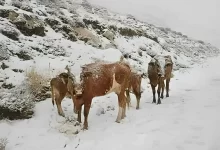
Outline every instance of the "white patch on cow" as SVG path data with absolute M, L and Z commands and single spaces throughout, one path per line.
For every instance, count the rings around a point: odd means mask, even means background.
M 112 86 L 106 94 L 108 94 L 112 92 L 119 93 L 120 93 L 121 87 L 122 86 L 118 83 L 117 82 L 115 79 L 115 72 L 113 75 L 113 81 Z
M 121 107 L 119 107 L 118 115 L 116 121 L 117 122 L 119 123 L 122 117 L 123 108 Z
M 156 58 L 154 59 L 158 59 L 156 60 L 158 61 L 161 68 L 160 69 L 160 73 L 163 77 L 165 74 L 165 70 L 166 60 L 164 56 L 162 55 L 158 55 L 154 57 Z

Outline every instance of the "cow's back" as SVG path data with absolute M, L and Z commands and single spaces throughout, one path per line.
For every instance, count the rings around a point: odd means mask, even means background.
M 66 94 L 67 90 L 67 88 L 65 84 L 63 82 L 59 77 L 55 77 L 57 78 L 52 78 L 52 80 L 50 82 L 51 88 L 54 88 L 54 90 L 59 91 L 60 94 Z
M 86 65 L 85 65 L 82 70 L 81 77 L 83 88 L 83 93 L 86 93 L 93 97 L 98 96 L 102 96 L 110 92 L 111 92 L 112 88 L 115 88 L 112 86 L 117 86 L 123 84 L 127 78 L 126 76 L 129 74 L 129 68 L 125 65 L 118 63 L 107 63 L 109 64 L 101 63 L 94 63 Z

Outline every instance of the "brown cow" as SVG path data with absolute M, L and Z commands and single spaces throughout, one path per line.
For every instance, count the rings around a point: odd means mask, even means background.
M 143 75 L 137 73 L 133 71 L 132 70 L 131 75 L 129 81 L 129 87 L 127 91 L 126 89 L 127 101 L 129 107 L 130 103 L 130 94 L 128 93 L 132 92 L 136 97 L 137 102 L 136 109 L 139 109 L 139 105 L 141 96 L 141 83 Z
M 158 100 L 157 104 L 161 104 L 161 102 L 160 98 L 163 98 L 165 84 L 164 86 L 164 80 L 166 80 L 166 97 L 169 97 L 169 85 L 171 77 L 171 75 L 173 67 L 173 63 L 171 58 L 172 57 L 168 55 L 164 56 L 162 55 L 158 55 L 151 59 L 151 60 L 148 65 L 148 77 L 150 81 L 151 86 L 153 94 L 153 102 L 151 103 L 156 103 L 155 93 L 156 93 L 155 89 L 158 84 L 158 88 L 157 92 L 158 96 Z M 161 92 L 161 88 L 162 88 L 162 92 Z M 161 94 L 160 96 L 160 92 Z
M 51 79 L 50 83 L 52 96 L 52 103 L 54 106 L 54 101 L 56 102 L 58 113 L 59 115 L 64 117 L 65 116 L 61 106 L 61 103 L 65 96 L 71 97 L 73 101 L 73 105 L 74 103 L 74 99 L 73 95 L 75 94 L 74 92 L 75 80 L 71 74 L 69 69 L 68 66 L 66 68 L 68 72 L 69 73 L 62 73 L 60 74 L 56 77 Z M 82 113 L 78 114 L 78 121 L 81 122 L 81 114 Z
M 114 92 L 117 94 L 118 98 L 119 109 L 118 114 L 116 121 L 117 122 L 119 123 L 126 115 L 126 95 L 125 91 L 128 87 L 129 82 L 128 82 L 131 71 L 130 67 L 129 65 L 125 63 L 120 61 L 121 62 L 110 63 L 98 62 L 89 64 L 82 66 L 82 71 L 80 75 L 80 84 L 77 84 L 76 89 L 75 87 L 76 94 L 75 107 L 74 109 L 75 113 L 79 113 L 81 110 L 82 105 L 84 105 L 84 125 L 83 129 L 88 129 L 88 121 L 87 121 L 90 108 L 92 101 L 93 97 L 103 96 L 108 94 Z

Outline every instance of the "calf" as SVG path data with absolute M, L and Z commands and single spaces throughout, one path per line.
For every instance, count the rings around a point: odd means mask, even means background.
M 65 116 L 61 106 L 61 103 L 65 96 L 71 97 L 74 103 L 74 99 L 73 95 L 75 94 L 74 89 L 75 84 L 75 80 L 70 73 L 70 71 L 66 66 L 66 68 L 68 71 L 68 73 L 62 73 L 60 74 L 56 77 L 51 79 L 50 83 L 52 96 L 52 102 L 53 106 L 55 101 L 56 102 L 58 113 L 59 115 L 64 117 Z M 78 117 L 78 121 L 81 122 L 79 115 Z
M 118 102 L 119 108 L 118 115 L 116 121 L 117 122 L 119 123 L 121 119 L 123 119 L 126 115 L 126 95 L 125 91 L 128 87 L 129 83 L 129 78 L 131 71 L 130 66 L 127 64 L 123 62 L 119 61 L 120 62 L 110 63 L 98 62 L 89 64 L 82 66 L 82 71 L 80 75 L 80 83 L 76 85 L 75 90 L 76 91 L 75 98 L 75 103 L 74 112 L 79 114 L 81 110 L 82 105 L 84 105 L 84 125 L 83 129 L 88 129 L 88 121 L 87 121 L 90 108 L 92 101 L 93 98 L 99 96 L 103 96 L 113 92 L 117 94 L 118 98 Z
M 158 84 L 157 95 L 158 93 L 158 99 L 157 104 L 161 104 L 161 102 L 160 98 L 163 98 L 164 96 L 164 89 L 165 85 L 164 84 L 164 80 L 166 80 L 166 97 L 169 97 L 169 85 L 171 77 L 171 75 L 173 67 L 173 63 L 171 57 L 172 56 L 166 55 L 168 56 L 158 55 L 151 59 L 151 60 L 148 65 L 148 77 L 150 81 L 151 86 L 153 95 L 153 103 L 156 103 L 156 99 L 155 95 L 156 91 L 155 89 Z M 162 88 L 162 93 L 161 91 Z
M 139 109 L 139 105 L 141 96 L 141 84 L 142 78 L 143 76 L 137 73 L 132 71 L 131 74 L 129 81 L 129 87 L 127 91 L 126 89 L 127 101 L 128 107 L 130 104 L 130 94 L 128 93 L 132 92 L 136 97 L 137 102 L 136 107 L 136 109 Z

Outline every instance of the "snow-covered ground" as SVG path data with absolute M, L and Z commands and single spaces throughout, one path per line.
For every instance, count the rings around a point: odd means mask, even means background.
M 27 120 L 10 122 L 4 121 L 0 121 L 0 137 L 7 137 L 8 141 L 7 150 L 59 150 L 63 149 L 70 150 L 75 149 L 86 150 L 90 149 L 99 150 L 122 149 L 131 150 L 135 149 L 144 150 L 148 149 L 157 150 L 161 149 L 178 150 L 193 150 L 197 149 L 202 150 L 215 150 L 220 149 L 220 130 L 218 129 L 220 125 L 220 119 L 218 115 L 220 112 L 220 103 L 219 99 L 220 95 L 219 89 L 220 85 L 220 73 L 217 69 L 219 66 L 220 56 L 213 58 L 209 58 L 204 64 L 196 65 L 190 69 L 184 69 L 174 72 L 174 77 L 171 81 L 170 93 L 170 97 L 163 99 L 161 105 L 152 104 L 152 94 L 147 79 L 142 82 L 144 92 L 141 99 L 140 110 L 135 110 L 136 100 L 132 94 L 132 106 L 127 112 L 127 117 L 119 124 L 115 122 L 118 108 L 117 105 L 116 95 L 112 93 L 106 96 L 100 97 L 93 100 L 92 106 L 89 117 L 89 130 L 85 131 L 80 130 L 79 134 L 73 134 L 77 129 L 82 128 L 67 121 L 65 124 L 65 119 L 57 115 L 56 107 L 52 108 L 51 99 L 38 103 L 35 109 L 36 113 L 34 118 Z M 67 116 L 73 117 L 72 104 L 70 99 L 65 99 L 62 105 Z M 100 113 L 104 108 L 104 112 Z

